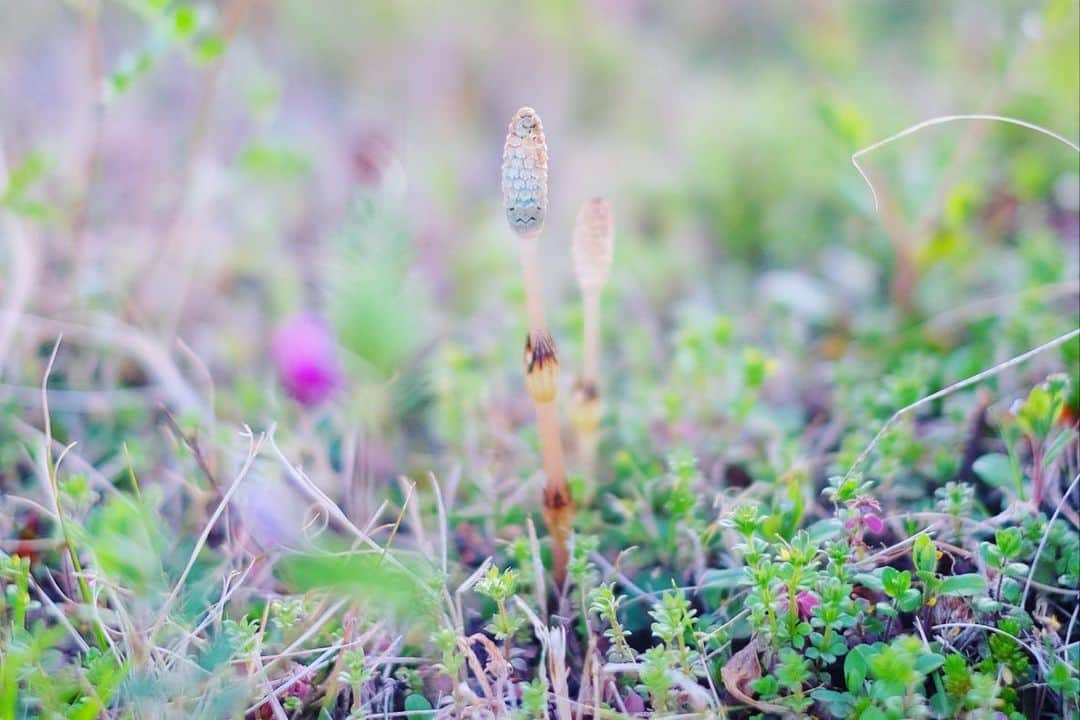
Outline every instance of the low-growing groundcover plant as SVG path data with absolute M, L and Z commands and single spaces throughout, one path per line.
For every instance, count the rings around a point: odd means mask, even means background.
M 158 328 L 127 305 L 81 313 L 31 313 L 18 282 L 0 286 L 0 657 L 0 720 L 31 718 L 558 718 L 1073 718 L 1080 714 L 1080 343 L 1077 295 L 1076 168 L 1046 170 L 1072 149 L 1011 127 L 977 147 L 1024 158 L 985 196 L 968 184 L 941 189 L 942 208 L 927 211 L 926 242 L 908 246 L 895 188 L 872 173 L 872 197 L 851 201 L 850 213 L 887 227 L 871 271 L 851 252 L 828 255 L 834 289 L 725 257 L 740 305 L 721 310 L 677 256 L 695 243 L 666 224 L 702 199 L 594 187 L 573 198 L 564 120 L 543 129 L 535 109 L 513 113 L 501 156 L 502 214 L 489 233 L 506 257 L 452 260 L 483 269 L 447 294 L 426 287 L 414 249 L 429 242 L 379 148 L 359 155 L 363 178 L 325 246 L 312 282 L 265 271 L 257 253 L 228 258 L 214 284 L 220 303 Z M 7 158 L 0 142 L 0 214 L 19 269 L 66 266 L 65 243 L 28 242 L 78 228 L 79 216 L 50 192 L 41 158 Z M 127 2 L 150 32 L 147 48 L 113 74 L 109 98 L 120 97 L 174 50 L 199 63 L 217 63 L 249 5 L 230 2 L 221 17 L 186 3 Z M 778 218 L 755 217 L 754 159 L 732 193 L 749 206 L 704 209 L 724 227 L 750 227 L 748 256 Z M 278 181 L 311 170 L 287 150 L 256 143 L 237 158 L 244 172 Z M 861 115 L 843 103 L 823 104 L 823 124 L 860 138 Z M 493 302 L 478 313 L 454 306 L 472 291 Z M 481 186 L 493 218 L 499 201 L 493 170 Z M 427 319 L 479 315 L 438 334 Z M 505 116 L 487 122 L 494 160 Z M 190 333 L 216 352 L 203 359 L 184 338 Z M 972 239 L 1001 236 L 976 253 Z M 559 269 L 578 282 L 560 290 Z M 86 3 L 88 29 L 101 6 Z M 607 128 L 590 141 L 615 141 Z M 872 287 L 858 296 L 860 272 Z
M 184 503 L 207 517 L 198 537 L 181 536 L 164 518 L 170 501 L 159 486 L 145 486 L 127 448 L 113 480 L 83 460 L 76 468 L 50 420 L 49 391 L 62 340 L 55 344 L 42 378 L 43 424 L 6 416 L 22 491 L 6 498 L 14 523 L 0 559 L 0 718 L 28 717 L 604 717 L 1067 718 L 1078 712 L 1080 553 L 1076 494 L 1080 470 L 1077 424 L 1076 330 L 935 394 L 924 394 L 926 377 L 944 373 L 917 332 L 896 344 L 906 360 L 887 364 L 884 383 L 836 382 L 850 412 L 825 439 L 788 425 L 776 452 L 729 459 L 718 478 L 682 440 L 660 461 L 620 403 L 608 414 L 603 459 L 609 466 L 601 498 L 579 515 L 574 530 L 548 499 L 566 485 L 561 448 L 542 467 L 559 474 L 541 495 L 551 541 L 539 537 L 526 497 L 513 506 L 455 507 L 444 479 L 402 477 L 400 494 L 362 523 L 345 513 L 310 472 L 293 463 L 276 444 L 274 428 L 245 432 L 247 449 L 227 478 L 205 452 L 203 420 L 163 414 L 183 466 L 204 476 Z M 540 450 L 559 437 L 554 349 L 544 325 L 535 246 L 546 208 L 546 161 L 546 147 L 537 114 L 526 107 L 512 119 L 503 172 L 507 216 L 523 240 L 530 331 L 526 346 L 526 384 L 540 414 Z M 284 390 L 307 408 L 340 382 L 326 326 L 306 316 L 276 331 L 272 350 Z M 707 336 L 690 326 L 679 336 L 676 353 L 727 355 L 738 378 L 726 403 L 730 433 L 770 408 L 760 393 L 775 365 L 761 350 L 735 348 L 729 321 L 717 319 Z M 1056 350 L 1072 373 L 1052 373 L 1013 399 L 971 394 L 951 433 L 931 432 L 965 388 L 1015 365 L 1023 370 L 1008 392 Z M 231 510 L 242 483 L 260 485 L 276 496 Z M 480 556 L 477 530 L 493 523 L 504 543 Z M 309 365 L 318 362 L 317 398 L 305 390 Z M 291 514 L 283 504 L 299 510 L 299 532 L 282 532 Z M 315 429 L 315 442 L 340 442 L 329 428 Z M 922 498 L 901 494 L 905 484 L 919 487 Z M 693 417 L 676 405 L 669 421 Z

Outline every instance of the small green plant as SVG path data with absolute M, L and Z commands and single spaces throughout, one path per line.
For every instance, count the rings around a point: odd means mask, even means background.
M 346 650 L 342 657 L 341 669 L 338 674 L 337 680 L 343 685 L 351 688 L 353 700 L 352 709 L 353 714 L 360 713 L 364 700 L 364 687 L 373 678 L 373 669 L 368 665 L 365 652 L 361 649 Z
M 1066 405 L 1069 391 L 1069 378 L 1064 375 L 1054 375 L 1043 384 L 1033 388 L 1026 399 L 1015 408 L 1014 415 L 1017 430 L 1026 440 L 1030 448 L 1032 468 L 1032 502 L 1037 513 L 1042 504 L 1045 490 L 1047 468 L 1077 434 L 1070 428 L 1061 428 L 1058 422 Z
M 941 512 L 952 517 L 951 523 L 952 537 L 954 541 L 961 539 L 965 531 L 964 521 L 969 518 L 974 507 L 975 488 L 969 483 L 950 481 L 935 491 L 936 508 Z
M 502 571 L 493 566 L 488 571 L 476 584 L 477 592 L 489 598 L 495 602 L 497 609 L 496 615 L 487 628 L 497 639 L 503 641 L 508 656 L 511 642 L 523 625 L 525 619 L 510 610 L 507 602 L 515 594 L 517 587 L 517 571 L 510 569 Z
M 675 684 L 672 674 L 671 661 L 666 648 L 662 646 L 655 646 L 645 651 L 640 657 L 642 668 L 640 675 L 642 688 L 648 695 L 655 710 L 660 713 L 668 712 L 671 704 L 671 691 Z
M 548 716 L 548 687 L 541 677 L 536 677 L 530 683 L 521 683 L 521 707 L 515 712 L 514 717 L 523 720 L 545 720 Z
M 683 673 L 692 676 L 697 658 L 689 643 L 694 634 L 696 626 L 695 619 L 697 612 L 692 608 L 682 592 L 676 591 L 664 592 L 659 603 L 655 604 L 650 612 L 652 618 L 651 631 L 672 653 Z
M 635 654 L 626 640 L 630 633 L 623 627 L 618 616 L 618 609 L 623 600 L 622 596 L 614 594 L 614 583 L 609 582 L 597 586 L 590 593 L 590 611 L 596 614 L 607 626 L 603 634 L 612 643 L 607 655 L 612 659 L 626 661 L 632 659 Z

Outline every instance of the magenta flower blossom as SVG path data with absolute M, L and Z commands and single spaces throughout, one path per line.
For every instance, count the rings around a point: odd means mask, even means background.
M 817 595 L 810 591 L 805 590 L 798 593 L 796 597 L 796 604 L 799 615 L 804 620 L 808 620 L 810 617 L 814 608 L 820 605 L 820 600 Z
M 875 535 L 882 535 L 884 528 L 884 520 L 879 516 L 873 513 L 869 513 L 863 516 L 862 520 L 867 531 Z
M 845 524 L 845 529 L 852 530 L 857 530 L 861 528 L 875 535 L 882 535 L 884 528 L 884 520 L 879 516 L 872 513 L 848 520 Z
M 340 385 L 342 379 L 338 363 L 337 344 L 329 327 L 319 318 L 310 314 L 300 314 L 287 320 L 275 331 L 271 344 L 271 355 L 280 382 L 288 394 L 300 404 L 309 407 L 319 404 L 331 396 Z
M 868 495 L 864 495 L 857 498 L 847 506 L 854 510 L 856 514 L 845 522 L 845 529 L 857 533 L 857 539 L 861 542 L 863 531 L 876 535 L 882 535 L 885 529 L 884 521 L 880 515 L 881 506 L 876 499 Z

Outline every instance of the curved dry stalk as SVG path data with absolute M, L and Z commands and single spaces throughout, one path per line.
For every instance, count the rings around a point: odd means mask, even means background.
M 941 124 L 960 121 L 989 121 L 1010 124 L 1025 128 L 1047 136 L 1065 145 L 1080 154 L 1080 147 L 1064 137 L 1052 131 L 1032 123 L 1012 117 L 989 114 L 961 114 L 935 117 L 915 124 L 853 153 L 851 157 L 851 162 L 868 186 L 873 197 L 875 210 L 879 210 L 879 199 L 876 190 L 867 173 L 859 163 L 858 158 L 870 152 L 925 128 Z
M 61 495 L 58 482 L 59 467 L 64 457 L 73 445 L 66 446 L 54 460 L 53 451 L 53 437 L 48 398 L 48 384 L 62 340 L 62 335 L 55 340 L 41 383 L 41 401 L 43 414 L 44 438 L 42 460 L 47 484 L 55 509 L 55 515 L 77 585 L 84 603 L 93 612 L 96 602 L 87 582 L 76 546 L 67 525 L 61 501 Z M 99 621 L 92 626 L 99 649 L 105 651 L 110 645 L 105 626 Z
M 519 237 L 529 330 L 526 339 L 524 362 L 527 388 L 533 400 L 537 418 L 540 449 L 546 481 L 544 493 L 543 514 L 552 537 L 553 573 L 558 586 L 565 580 L 574 509 L 567 481 L 555 398 L 557 394 L 558 362 L 555 344 L 547 330 L 541 289 L 538 248 L 547 208 L 547 146 L 540 118 L 532 108 L 522 107 L 511 119 L 504 148 L 501 183 L 507 222 Z

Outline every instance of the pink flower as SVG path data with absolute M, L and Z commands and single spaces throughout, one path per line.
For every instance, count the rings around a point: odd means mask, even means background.
M 796 597 L 796 604 L 800 617 L 804 620 L 809 619 L 814 608 L 820 605 L 820 599 L 811 591 L 805 590 L 798 593 Z
M 341 376 L 338 364 L 336 342 L 330 330 L 322 320 L 311 314 L 301 314 L 288 319 L 275 331 L 271 344 L 271 355 L 280 381 L 286 392 L 295 400 L 306 407 L 314 406 L 324 401 L 340 386 Z
M 855 499 L 849 506 L 857 514 L 846 521 L 844 525 L 845 529 L 858 532 L 861 541 L 861 532 L 866 531 L 875 535 L 880 535 L 885 531 L 884 522 L 878 513 L 882 510 L 877 500 L 870 495 L 863 495 Z
M 869 513 L 862 516 L 862 521 L 867 531 L 875 535 L 882 535 L 884 528 L 884 523 L 881 517 L 873 513 Z

